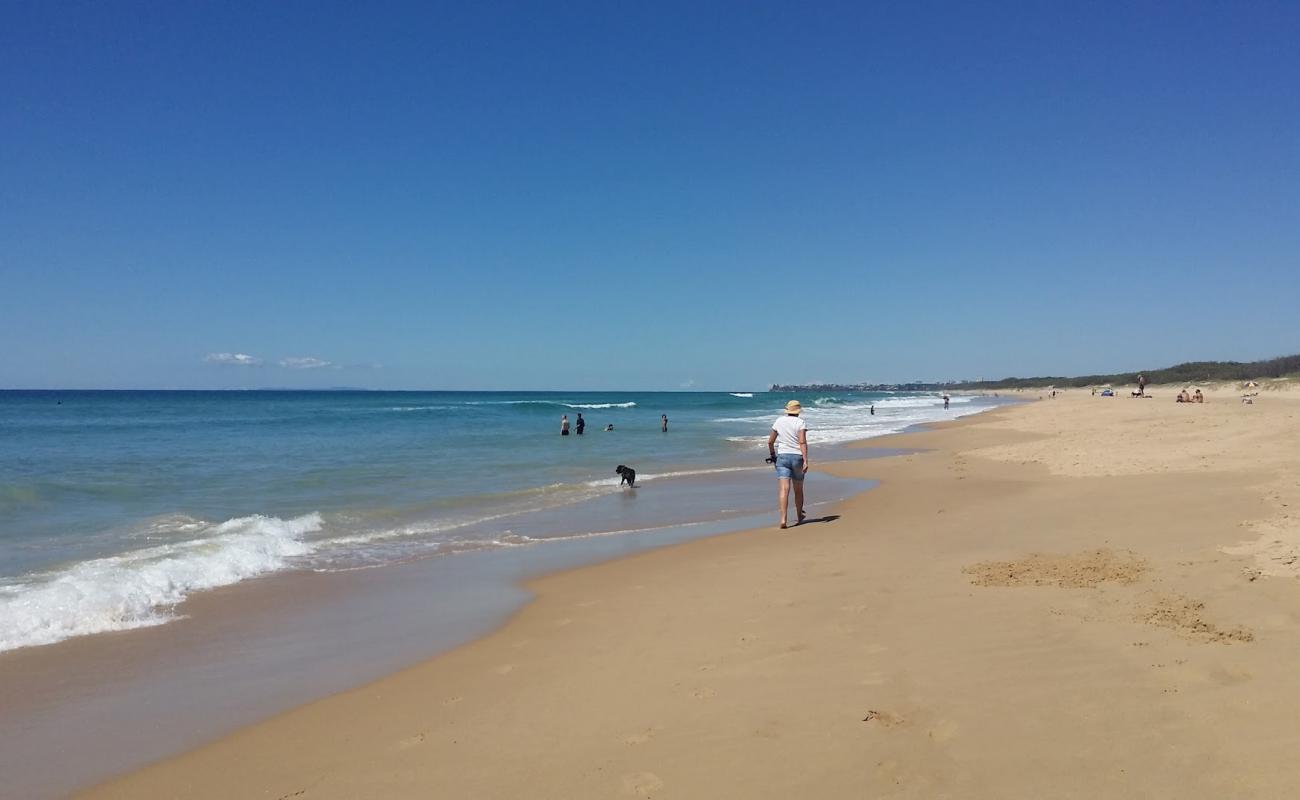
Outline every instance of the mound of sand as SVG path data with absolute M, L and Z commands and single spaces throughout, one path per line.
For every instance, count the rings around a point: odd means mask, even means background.
M 1097 549 L 1068 555 L 1032 554 L 1010 561 L 985 561 L 964 568 L 963 572 L 972 576 L 971 581 L 974 585 L 1010 587 L 1051 585 L 1066 588 L 1091 588 L 1105 582 L 1128 584 L 1138 581 L 1148 569 L 1145 561 L 1129 551 L 1118 552 L 1108 549 Z

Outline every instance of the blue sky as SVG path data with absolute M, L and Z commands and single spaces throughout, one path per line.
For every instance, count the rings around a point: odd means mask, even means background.
M 1294 3 L 1135 4 L 779 3 L 252 3 L 6 2 L 0 7 L 0 387 L 129 387 L 364 386 L 382 388 L 758 388 L 775 381 L 936 379 L 1151 368 L 1189 359 L 1250 359 L 1300 351 L 1300 10 Z

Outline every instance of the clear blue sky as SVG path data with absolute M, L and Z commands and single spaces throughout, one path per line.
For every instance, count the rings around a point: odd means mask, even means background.
M 0 387 L 131 387 L 358 386 L 402 388 L 757 388 L 774 381 L 933 379 L 1149 368 L 1191 359 L 1250 359 L 1300 351 L 1300 13 L 1297 3 L 781 3 L 634 3 L 4 2 L 0 2 Z

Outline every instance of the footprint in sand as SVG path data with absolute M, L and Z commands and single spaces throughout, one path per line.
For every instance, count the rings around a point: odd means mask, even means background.
M 875 771 L 878 778 L 891 782 L 897 783 L 897 776 L 900 766 L 899 762 L 895 760 L 885 760 L 877 763 Z
M 691 696 L 696 699 L 703 700 L 711 699 L 716 696 L 716 692 L 714 689 L 707 687 L 701 687 L 693 690 L 692 689 Z
M 555 624 L 556 627 L 562 627 L 570 625 L 573 621 L 572 618 L 565 618 L 558 620 Z
M 929 731 L 929 736 L 933 741 L 940 742 L 948 741 L 956 735 L 959 725 L 951 720 L 942 720 Z
M 1208 673 L 1208 677 L 1212 680 L 1221 685 L 1227 686 L 1240 684 L 1252 680 L 1253 676 L 1250 672 L 1239 666 L 1230 666 L 1212 670 Z
M 664 783 L 656 774 L 649 772 L 641 772 L 623 776 L 622 781 L 623 793 L 629 795 L 640 797 L 651 797 L 656 792 L 664 787 Z
M 424 742 L 426 737 L 425 733 L 421 732 L 401 740 L 397 744 L 398 749 L 405 750 L 419 745 Z
M 862 721 L 867 723 L 871 723 L 886 728 L 896 727 L 905 723 L 905 718 L 893 712 L 882 710 L 868 710 Z
M 463 701 L 463 697 L 458 695 L 454 695 L 446 698 L 442 701 L 442 705 L 449 706 L 457 704 Z
M 768 721 L 753 730 L 753 736 L 757 738 L 770 739 L 780 739 L 782 729 L 779 723 Z
M 504 664 L 494 668 L 494 672 L 499 675 L 507 675 L 515 669 L 515 664 Z
M 622 740 L 624 744 L 631 745 L 638 745 L 647 743 L 654 737 L 655 729 L 651 728 L 647 728 L 644 732 L 640 733 L 632 734 L 625 736 Z
M 712 671 L 716 669 L 717 665 L 713 663 L 705 663 L 698 666 L 698 671 L 705 672 Z

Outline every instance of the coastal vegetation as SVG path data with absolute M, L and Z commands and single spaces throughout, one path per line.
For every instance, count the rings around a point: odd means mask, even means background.
M 1062 376 L 1011 377 L 995 380 L 936 382 L 916 382 L 901 384 L 839 384 L 773 385 L 769 390 L 776 392 L 811 391 L 933 391 L 949 389 L 995 390 L 1045 386 L 1074 387 L 1132 383 L 1138 374 L 1144 374 L 1149 384 L 1239 381 L 1300 377 L 1300 354 L 1249 362 L 1223 361 L 1203 361 L 1187 362 L 1164 368 L 1068 377 Z

